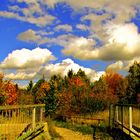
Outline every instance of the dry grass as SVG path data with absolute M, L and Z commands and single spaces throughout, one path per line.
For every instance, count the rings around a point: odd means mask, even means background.
M 75 116 L 73 117 L 69 120 L 67 121 L 71 121 L 73 123 L 88 124 L 88 125 L 95 124 L 95 125 L 99 123 L 99 120 L 98 122 L 99 119 L 104 120 L 100 122 L 102 125 L 102 123 L 108 125 L 109 114 L 109 110 L 104 110 L 106 111 L 98 112 L 97 112 L 91 115 L 79 116 Z

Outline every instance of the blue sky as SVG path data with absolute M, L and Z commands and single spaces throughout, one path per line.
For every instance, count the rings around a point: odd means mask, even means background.
M 44 74 L 48 78 L 54 74 L 66 75 L 69 69 L 73 69 L 76 73 L 80 67 L 93 81 L 99 78 L 104 72 L 109 70 L 126 74 L 129 68 L 135 60 L 140 61 L 140 55 L 139 47 L 140 41 L 140 10 L 140 0 L 120 0 L 116 1 L 112 0 L 108 1 L 109 0 L 80 0 L 76 2 L 75 0 L 0 0 L 0 38 L 1 44 L 0 67 L 0 71 L 5 74 L 5 78 L 21 81 L 38 79 Z

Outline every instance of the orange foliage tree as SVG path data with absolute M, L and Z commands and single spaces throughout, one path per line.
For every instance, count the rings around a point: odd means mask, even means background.
M 126 91 L 128 84 L 127 79 L 125 78 L 121 75 L 117 73 L 113 72 L 108 72 L 110 73 L 106 73 L 106 76 L 105 74 L 104 78 L 106 82 L 108 87 L 108 91 L 113 95 L 114 95 L 119 99 L 124 97 L 126 93 Z
M 5 103 L 7 105 L 11 105 L 16 104 L 17 96 L 17 89 L 15 84 L 10 81 L 6 81 L 8 82 L 4 82 L 3 86 L 3 90 L 4 88 L 6 98 Z
M 16 104 L 17 96 L 17 88 L 15 84 L 13 82 L 9 81 L 5 81 L 3 80 L 4 76 L 3 74 L 0 74 L 0 96 L 1 100 L 0 104 L 3 105 L 11 105 Z
M 50 90 L 50 86 L 48 82 L 46 81 L 44 81 L 39 88 L 35 96 L 36 96 L 36 103 L 44 103 L 44 100 L 43 102 L 45 95 L 46 97 L 46 93 Z

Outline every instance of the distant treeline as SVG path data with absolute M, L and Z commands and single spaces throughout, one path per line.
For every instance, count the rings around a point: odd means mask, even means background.
M 80 69 L 76 74 L 71 69 L 68 73 L 64 78 L 59 75 L 53 75 L 48 82 L 43 78 L 39 80 L 34 84 L 30 81 L 26 89 L 22 89 L 18 88 L 18 84 L 16 84 L 10 81 L 4 81 L 3 79 L 4 77 L 1 73 L 0 78 L 0 105 L 24 104 L 33 104 L 46 103 L 46 115 L 66 115 L 87 114 L 91 114 L 95 112 L 107 109 L 111 103 L 115 103 L 130 104 L 128 103 L 135 104 L 140 103 L 140 63 L 135 62 L 130 68 L 127 76 L 125 77 L 117 73 L 113 72 L 107 72 L 97 81 L 91 82 L 85 73 L 85 72 Z

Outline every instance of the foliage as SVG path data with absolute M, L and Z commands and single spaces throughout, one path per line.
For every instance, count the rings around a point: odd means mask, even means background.
M 46 81 L 44 81 L 40 86 L 40 87 L 36 93 L 35 95 L 36 103 L 44 103 L 44 97 L 46 97 L 46 93 L 50 90 L 50 86 L 48 82 Z
M 57 106 L 56 96 L 55 93 L 56 95 L 55 88 L 55 87 L 51 85 L 50 84 L 50 88 L 49 91 L 45 90 L 46 97 L 45 95 L 44 100 L 45 105 L 46 115 L 48 116 L 52 115 L 55 111 Z
M 117 90 L 118 86 L 121 86 L 121 82 L 123 81 L 123 78 L 120 74 L 112 72 L 108 72 L 110 73 L 106 73 L 106 75 L 104 77 L 110 91 L 113 95 L 122 94 L 124 94 L 120 92 L 123 92 L 121 90 L 119 91 L 120 93 L 118 93 L 118 88 Z
M 10 81 L 5 81 L 2 79 L 5 77 L 1 74 L 0 75 L 0 104 L 3 105 L 11 105 L 16 104 L 17 96 L 17 90 L 18 90 L 16 85 L 12 82 Z
M 27 87 L 27 91 L 29 92 L 32 91 L 33 86 L 33 82 L 31 81 L 30 81 Z
M 43 79 L 41 79 L 37 81 L 35 85 L 34 85 L 32 89 L 32 93 L 34 97 L 34 102 L 37 103 L 36 98 L 37 97 L 36 94 L 40 88 L 41 84 L 46 80 Z
M 5 93 L 6 98 L 5 103 L 7 105 L 12 105 L 16 103 L 17 96 L 17 92 L 16 85 L 10 81 L 8 81 L 4 83 L 3 86 Z
M 46 81 L 44 79 L 40 79 L 40 81 L 39 79 L 33 87 L 32 91 L 34 95 L 35 95 L 38 90 L 43 82 Z
M 25 89 L 19 89 L 18 91 L 17 104 L 23 105 L 34 104 L 34 99 L 32 93 L 29 92 Z
M 1 73 L 0 78 L 0 105 L 9 104 L 26 104 L 41 103 L 45 103 L 46 115 L 49 116 L 54 114 L 60 116 L 83 114 L 91 114 L 97 111 L 104 110 L 112 103 L 116 103 L 118 102 L 123 103 L 127 102 L 130 103 L 134 103 L 138 102 L 138 98 L 140 94 L 140 63 L 135 62 L 133 66 L 130 67 L 129 74 L 126 78 L 117 73 L 113 72 L 107 72 L 97 81 L 91 82 L 85 73 L 85 72 L 80 69 L 77 73 L 74 73 L 72 69 L 68 72 L 67 76 L 63 77 L 59 75 L 53 75 L 48 82 L 43 78 L 39 80 L 33 85 L 33 81 L 30 81 L 26 89 L 19 89 L 17 83 L 16 85 L 12 82 L 3 80 L 4 77 Z
M 129 71 L 129 75 L 127 76 L 128 82 L 127 95 L 127 99 L 128 103 L 136 103 L 137 101 L 137 94 L 139 94 L 140 92 L 140 63 L 136 62 L 134 62 L 134 64 L 130 67 Z

